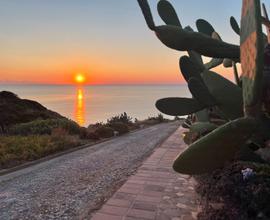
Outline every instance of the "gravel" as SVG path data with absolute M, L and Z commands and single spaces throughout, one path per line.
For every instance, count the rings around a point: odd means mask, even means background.
M 145 158 L 150 155 L 154 148 L 157 146 L 179 127 L 179 122 L 161 124 L 137 131 L 93 146 L 68 154 L 59 157 L 28 168 L 11 173 L 0 177 L 0 219 L 82 219 L 103 203 L 125 180 L 128 176 L 132 174 Z

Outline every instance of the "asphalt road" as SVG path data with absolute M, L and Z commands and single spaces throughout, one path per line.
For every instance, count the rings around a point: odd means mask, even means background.
M 132 174 L 145 158 L 150 155 L 154 148 L 156 147 L 179 127 L 179 123 L 176 122 L 172 123 L 166 123 L 157 125 L 128 134 L 87 148 L 68 154 L 53 159 L 0 177 L 0 219 L 81 219 L 92 210 L 96 208 L 107 198 L 111 195 L 130 174 Z

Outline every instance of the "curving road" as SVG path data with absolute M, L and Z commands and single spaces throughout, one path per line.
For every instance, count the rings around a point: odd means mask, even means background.
M 179 122 L 167 123 L 157 125 L 128 134 L 84 149 L 68 154 L 59 157 L 28 168 L 5 175 L 0 177 L 0 219 L 82 219 L 90 212 L 101 204 L 104 200 L 110 196 L 113 192 L 141 163 L 153 150 L 157 146 L 179 127 Z

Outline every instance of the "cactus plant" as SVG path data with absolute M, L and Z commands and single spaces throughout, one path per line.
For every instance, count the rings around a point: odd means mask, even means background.
M 241 62 L 243 74 L 239 79 L 236 63 L 240 61 L 240 55 L 239 46 L 223 42 L 210 23 L 202 19 L 197 20 L 196 25 L 199 32 L 195 32 L 188 26 L 183 28 L 177 15 L 172 5 L 167 0 L 161 0 L 158 4 L 159 15 L 166 24 L 161 26 L 155 26 L 150 9 L 146 0 L 138 0 L 149 28 L 154 31 L 161 42 L 170 48 L 180 51 L 187 51 L 189 55 L 181 57 L 179 63 L 182 74 L 187 82 L 193 98 L 166 98 L 157 101 L 156 105 L 158 109 L 164 113 L 172 115 L 181 115 L 195 113 L 198 121 L 199 122 L 188 124 L 189 131 L 184 138 L 184 141 L 189 144 L 194 139 L 193 135 L 199 133 L 210 132 L 193 143 L 180 155 L 176 159 L 173 166 L 177 172 L 188 174 L 199 174 L 212 171 L 220 167 L 227 161 L 234 158 L 236 152 L 243 148 L 247 143 L 260 146 L 265 140 L 270 139 L 270 119 L 262 112 L 263 48 L 265 38 L 261 26 L 262 18 L 260 12 L 260 0 L 243 0 L 243 6 L 241 24 L 241 29 L 234 17 L 230 17 L 231 26 L 235 33 L 240 35 L 241 49 Z M 208 70 L 222 64 L 227 67 L 233 67 L 236 85 L 218 74 Z M 217 124 L 212 124 L 209 109 L 213 108 L 220 118 L 216 119 L 221 121 L 220 127 L 216 128 Z M 202 61 L 201 55 L 212 57 L 211 61 L 205 64 Z M 233 121 L 226 122 L 223 117 Z
M 211 106 L 209 102 L 204 104 L 209 107 L 214 105 L 214 104 L 218 105 L 227 117 L 229 119 L 234 119 L 238 117 L 243 117 L 242 102 L 243 104 L 242 97 L 242 93 L 240 88 L 228 80 L 221 76 L 213 72 L 206 70 L 200 74 L 199 72 L 199 68 L 190 61 L 188 57 L 185 56 L 180 59 L 180 68 L 183 75 L 185 79 L 189 82 L 189 78 L 195 78 L 204 83 L 200 88 L 205 88 L 199 92 L 197 88 L 193 88 L 197 86 L 190 86 L 191 92 L 197 100 L 201 101 L 206 99 L 206 94 L 210 94 L 209 95 L 208 99 L 213 99 Z M 230 98 L 234 96 L 234 99 Z

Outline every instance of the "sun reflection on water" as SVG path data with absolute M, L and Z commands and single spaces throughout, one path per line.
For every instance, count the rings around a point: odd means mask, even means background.
M 85 124 L 85 104 L 84 91 L 82 87 L 78 87 L 76 93 L 77 93 L 76 97 L 75 106 L 75 117 L 76 121 L 80 126 L 84 126 Z

